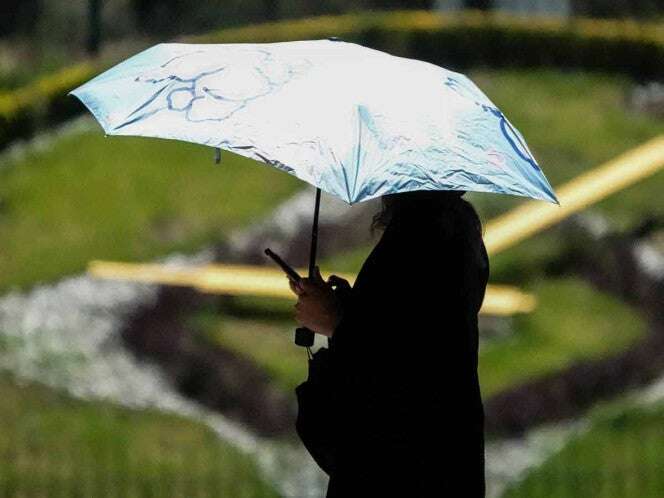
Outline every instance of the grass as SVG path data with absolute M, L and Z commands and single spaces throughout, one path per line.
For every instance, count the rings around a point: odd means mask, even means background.
M 664 423 L 664 403 L 650 407 L 633 407 L 594 421 L 590 430 L 569 443 L 559 452 L 530 474 L 522 481 L 506 491 L 502 498 L 560 498 L 581 497 L 614 498 L 658 498 L 664 495 L 664 439 L 661 434 Z
M 514 317 L 512 325 L 513 332 L 508 336 L 484 341 L 480 350 L 480 376 L 483 394 L 485 398 L 521 382 L 559 370 L 577 361 L 598 358 L 620 351 L 634 342 L 645 333 L 646 328 L 641 318 L 628 306 L 590 287 L 578 278 L 569 278 L 539 282 L 530 289 L 538 298 L 539 304 L 533 313 Z M 292 334 L 295 324 L 292 320 L 292 302 L 287 300 L 247 299 L 238 298 L 231 312 L 218 315 L 211 310 L 201 312 L 197 319 L 208 339 L 252 360 L 269 374 L 278 385 L 289 391 L 306 378 L 306 358 L 301 349 L 292 344 Z M 254 319 L 244 318 L 253 311 Z
M 101 402 L 80 401 L 39 385 L 17 383 L 3 373 L 0 377 L 0 418 L 3 422 L 0 437 L 0 495 L 4 497 L 32 496 L 53 497 L 57 496 L 188 497 L 277 497 L 273 489 L 261 479 L 251 459 L 221 441 L 207 427 L 179 417 L 150 410 L 132 410 Z
M 252 160 L 228 153 L 220 165 L 214 165 L 212 149 L 174 141 L 134 138 L 105 138 L 100 131 L 60 138 L 48 151 L 34 151 L 17 163 L 0 165 L 0 275 L 0 292 L 14 286 L 21 288 L 83 270 L 90 259 L 103 259 L 143 261 L 175 251 L 191 251 L 220 239 L 231 229 L 249 223 L 301 187 L 301 182 L 294 177 Z
M 514 333 L 504 338 L 484 342 L 481 347 L 479 369 L 483 395 L 489 396 L 520 382 L 559 370 L 577 361 L 600 358 L 621 351 L 641 337 L 646 332 L 646 325 L 636 311 L 612 297 L 596 290 L 578 278 L 569 277 L 538 282 L 527 290 L 534 293 L 538 300 L 538 305 L 533 313 L 515 316 L 513 320 Z

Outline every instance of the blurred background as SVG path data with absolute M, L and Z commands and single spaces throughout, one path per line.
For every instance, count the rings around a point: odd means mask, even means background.
M 292 299 L 196 288 L 195 270 L 203 265 L 269 265 L 261 251 L 268 245 L 297 266 L 306 266 L 313 191 L 295 178 L 229 153 L 215 166 L 211 148 L 153 139 L 107 138 L 69 91 L 122 59 L 158 42 L 268 42 L 336 36 L 399 55 L 426 60 L 468 74 L 523 133 L 562 201 L 577 207 L 554 221 L 535 215 L 523 234 L 505 238 L 491 252 L 491 283 L 513 293 L 481 314 L 480 373 L 487 420 L 487 479 L 490 497 L 546 497 L 661 498 L 664 494 L 664 47 L 664 8 L 659 0 L 520 0 L 354 1 L 260 0 L 189 2 L 181 0 L 4 0 L 0 6 L 0 418 L 0 497 L 205 497 L 322 496 L 327 482 L 294 437 L 294 387 L 306 378 L 306 354 L 293 344 Z M 368 229 L 377 205 L 369 201 L 352 207 L 323 195 L 320 247 L 322 273 L 356 272 L 376 240 Z M 496 195 L 467 195 L 481 214 L 488 238 L 505 227 L 509 211 L 523 208 L 524 200 Z M 108 268 L 106 279 L 87 272 L 91 260 L 127 263 Z M 149 278 L 135 264 L 158 264 Z M 167 284 L 164 268 L 180 273 Z

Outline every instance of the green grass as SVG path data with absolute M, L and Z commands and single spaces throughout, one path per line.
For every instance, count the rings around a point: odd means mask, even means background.
M 150 410 L 132 410 L 101 402 L 80 401 L 39 385 L 17 383 L 5 374 L 0 376 L 0 418 L 2 422 L 0 434 L 0 497 L 30 496 L 53 497 L 59 496 L 177 497 L 203 496 L 208 497 L 276 497 L 274 490 L 259 477 L 257 469 L 251 459 L 221 441 L 205 426 L 179 417 Z
M 0 292 L 12 286 L 25 287 L 41 281 L 49 281 L 84 269 L 89 259 L 104 259 L 142 261 L 174 251 L 191 251 L 221 238 L 233 228 L 249 223 L 302 186 L 301 182 L 292 176 L 252 160 L 228 153 L 219 165 L 214 165 L 212 149 L 173 141 L 136 138 L 105 138 L 99 130 L 61 139 L 46 152 L 34 152 L 17 164 L 0 164 L 0 276 Z
M 542 281 L 527 289 L 538 298 L 538 306 L 531 314 L 515 315 L 513 322 L 514 333 L 504 338 L 487 341 L 481 347 L 479 369 L 483 395 L 490 396 L 512 385 L 549 373 L 555 372 L 576 361 L 599 358 L 621 351 L 641 337 L 646 331 L 646 325 L 636 311 L 612 297 L 598 291 L 579 279 L 571 278 Z
M 541 282 L 528 289 L 538 297 L 539 304 L 533 313 L 515 316 L 512 323 L 513 333 L 507 337 L 488 340 L 481 345 L 479 370 L 483 394 L 485 398 L 521 382 L 560 370 L 576 361 L 598 358 L 620 351 L 634 342 L 645 333 L 646 327 L 639 315 L 628 306 L 592 288 L 576 277 Z M 258 299 L 236 299 L 233 312 L 217 314 L 211 310 L 200 313 L 196 321 L 208 339 L 250 359 L 266 371 L 279 386 L 290 391 L 306 377 L 306 359 L 301 349 L 292 344 L 292 334 L 295 324 L 291 318 L 293 301 Z M 259 317 L 248 319 L 244 316 L 252 311 Z M 238 309 L 245 311 L 237 314 Z
M 568 443 L 563 449 L 530 474 L 521 482 L 506 491 L 502 498 L 570 498 L 574 497 L 621 498 L 659 498 L 664 496 L 664 440 L 662 429 L 664 425 L 664 404 L 659 406 L 638 408 L 633 407 L 592 422 L 591 430 Z

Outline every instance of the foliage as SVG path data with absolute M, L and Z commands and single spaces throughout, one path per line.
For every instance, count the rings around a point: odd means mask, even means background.
M 656 78 L 664 75 L 664 68 L 658 62 L 664 54 L 664 34 L 660 24 L 639 23 L 629 20 L 605 20 L 582 18 L 567 20 L 555 18 L 530 18 L 495 12 L 471 11 L 446 15 L 429 11 L 397 11 L 367 12 L 282 21 L 229 29 L 189 38 L 189 41 L 222 43 L 231 42 L 266 42 L 323 38 L 334 36 L 400 55 L 417 58 L 450 67 L 465 68 L 481 65 L 493 67 L 516 66 L 528 67 L 539 66 L 571 67 L 623 73 L 640 78 Z
M 67 95 L 74 87 L 91 78 L 99 72 L 100 66 L 91 62 L 83 62 L 37 79 L 32 83 L 13 91 L 0 93 L 0 149 L 16 139 L 29 137 L 38 130 L 64 121 L 79 113 L 82 109 L 82 105 Z
M 3 4 L 0 13 L 0 38 L 16 33 L 30 33 L 34 31 L 41 8 L 41 2 L 38 0 L 3 0 Z
M 572 0 L 573 8 L 577 14 L 593 17 L 631 17 L 643 19 L 648 19 L 659 14 L 661 17 L 662 13 L 661 3 L 656 0 Z
M 4 402 L 0 405 L 0 418 L 3 422 L 0 432 L 0 495 L 7 497 L 22 496 L 88 496 L 159 497 L 190 496 L 275 497 L 276 493 L 260 477 L 252 460 L 220 440 L 209 428 L 177 416 L 150 410 L 126 409 L 104 402 L 81 401 L 39 385 L 16 382 L 5 374 L 0 377 L 0 394 Z

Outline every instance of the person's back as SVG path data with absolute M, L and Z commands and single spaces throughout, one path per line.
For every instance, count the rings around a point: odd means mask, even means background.
M 484 496 L 483 414 L 477 373 L 477 314 L 488 278 L 488 263 L 479 232 L 473 234 L 475 220 L 465 212 L 461 200 L 452 199 L 449 204 L 420 202 L 393 213 L 381 239 L 363 266 L 354 286 L 347 308 L 330 342 L 335 374 L 335 427 L 331 427 L 337 444 L 335 469 L 331 474 L 328 496 L 378 495 L 384 493 L 408 496 Z

